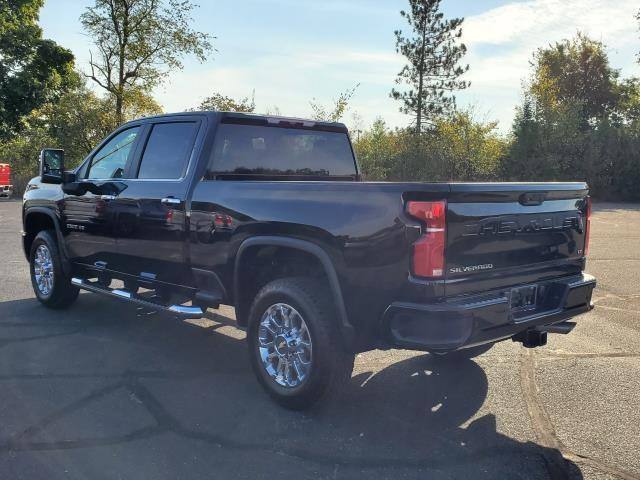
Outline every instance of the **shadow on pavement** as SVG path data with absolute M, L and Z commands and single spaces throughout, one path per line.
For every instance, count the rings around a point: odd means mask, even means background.
M 81 466 L 86 479 L 106 468 L 125 477 L 132 476 L 127 458 L 135 458 L 136 478 L 175 478 L 184 468 L 185 454 L 199 459 L 192 476 L 228 469 L 225 478 L 253 475 L 260 466 L 259 478 L 285 474 L 355 477 L 412 478 L 456 477 L 479 478 L 581 478 L 578 467 L 562 459 L 559 452 L 531 442 L 523 443 L 496 431 L 496 419 L 492 414 L 478 415 L 489 391 L 486 373 L 471 359 L 451 363 L 424 354 L 394 363 L 379 371 L 354 375 L 345 392 L 308 413 L 289 412 L 273 405 L 252 377 L 242 333 L 227 325 L 233 321 L 215 314 L 198 326 L 158 315 L 138 316 L 130 306 L 107 301 L 95 295 L 83 294 L 71 310 L 50 312 L 31 299 L 0 303 L 0 387 L 3 399 L 0 411 L 0 476 L 7 478 L 22 461 L 38 467 L 31 478 L 56 476 L 42 455 L 55 455 L 56 465 Z M 3 475 L 3 459 L 14 459 L 10 463 Z M 154 470 L 160 460 L 163 466 L 162 476 Z

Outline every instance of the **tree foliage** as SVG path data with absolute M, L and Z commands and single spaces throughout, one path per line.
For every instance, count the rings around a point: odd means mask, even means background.
M 494 180 L 498 178 L 503 159 L 508 149 L 508 140 L 497 134 L 497 123 L 475 120 L 473 111 L 461 111 L 447 117 L 441 117 L 435 121 L 433 128 L 421 135 L 416 135 L 413 129 L 389 130 L 382 119 L 377 119 L 369 130 L 365 132 L 353 143 L 366 180 L 411 181 L 432 181 Z
M 470 67 L 458 65 L 466 53 L 466 46 L 458 41 L 462 35 L 463 18 L 445 19 L 440 10 L 440 0 L 409 0 L 411 8 L 409 12 L 401 11 L 411 30 L 409 36 L 405 36 L 402 30 L 395 31 L 397 52 L 405 56 L 408 62 L 399 73 L 396 80 L 397 85 L 406 85 L 407 89 L 403 91 L 394 88 L 391 93 L 391 97 L 401 102 L 400 111 L 415 118 L 416 131 L 420 133 L 425 125 L 432 126 L 438 116 L 451 112 L 455 107 L 455 97 L 452 92 L 467 88 L 469 83 L 459 79 Z
M 68 167 L 73 167 L 81 162 L 91 150 L 101 142 L 114 128 L 116 121 L 112 97 L 99 97 L 80 80 L 73 89 L 61 95 L 57 100 L 45 104 L 25 117 L 23 129 L 19 135 L 7 141 L 0 143 L 0 163 L 11 163 L 14 175 L 14 183 L 19 191 L 25 185 L 27 180 L 37 174 L 38 155 L 41 149 L 47 147 L 64 149 Z M 139 92 L 136 97 L 127 100 L 128 110 L 126 119 L 136 118 L 144 114 L 161 113 L 158 105 L 152 98 Z
M 531 81 L 525 92 L 523 104 L 517 111 L 513 127 L 513 141 L 503 165 L 504 178 L 515 180 L 584 180 L 589 183 L 592 193 L 601 197 L 640 199 L 637 185 L 640 180 L 640 86 L 637 78 L 620 79 L 619 73 L 610 67 L 605 46 L 600 42 L 594 41 L 579 33 L 575 38 L 557 43 L 537 52 L 534 58 L 534 70 Z
M 215 93 L 211 96 L 205 98 L 195 110 L 202 111 L 240 112 L 253 113 L 256 107 L 255 102 L 255 90 L 251 97 L 247 97 L 237 100 L 231 97 L 223 95 L 219 93 Z
M 572 103 L 580 105 L 579 116 L 585 127 L 598 120 L 615 114 L 622 94 L 622 88 L 618 81 L 619 73 L 610 67 L 607 53 L 603 44 L 579 33 L 575 38 L 561 41 L 547 48 L 540 48 L 534 56 L 534 72 L 530 88 L 531 94 L 535 97 L 538 109 L 552 110 Z
M 317 121 L 336 122 L 340 122 L 349 108 L 349 104 L 360 84 L 358 82 L 355 86 L 340 93 L 336 99 L 334 99 L 332 105 L 328 108 L 322 104 L 315 98 L 309 102 L 312 110 L 312 118 Z
M 190 53 L 203 62 L 212 48 L 212 36 L 196 31 L 190 27 L 192 10 L 196 7 L 188 0 L 95 0 L 94 6 L 88 8 L 81 16 L 82 25 L 96 47 L 91 53 L 89 77 L 114 98 L 115 114 L 119 123 L 124 119 L 127 99 L 142 93 L 147 94 L 165 79 L 168 72 L 183 67 L 182 58 Z
M 63 93 L 73 81 L 73 66 L 74 58 L 70 51 L 59 46 L 53 41 L 42 38 L 42 31 L 38 24 L 39 11 L 43 4 L 43 0 L 0 0 L 0 138 L 8 139 L 20 129 L 23 117 L 48 101 L 52 101 Z

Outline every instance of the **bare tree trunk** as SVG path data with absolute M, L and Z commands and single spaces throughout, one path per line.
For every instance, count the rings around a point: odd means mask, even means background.
M 424 63 L 425 59 L 426 37 L 426 23 L 423 27 L 423 31 L 421 51 L 420 57 L 419 80 L 418 90 L 417 95 L 418 96 L 417 103 L 417 118 L 416 125 L 417 133 L 419 134 L 423 131 L 421 130 L 422 120 L 422 109 L 424 82 Z
M 123 106 L 123 100 L 122 89 L 118 89 L 120 90 L 116 95 L 116 100 L 115 98 L 116 104 L 115 103 L 116 114 L 116 120 L 117 126 L 121 125 L 124 121 Z

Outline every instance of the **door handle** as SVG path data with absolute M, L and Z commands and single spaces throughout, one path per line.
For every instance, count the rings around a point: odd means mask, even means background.
M 114 195 L 100 195 L 100 199 L 106 201 L 111 201 L 116 199 L 116 196 Z
M 177 198 L 171 197 L 167 197 L 160 200 L 163 205 L 179 205 L 181 204 L 181 200 Z

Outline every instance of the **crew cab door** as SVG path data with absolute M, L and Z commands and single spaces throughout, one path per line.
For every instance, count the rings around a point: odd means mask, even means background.
M 70 259 L 76 263 L 103 268 L 114 263 L 116 254 L 115 227 L 115 213 L 112 202 L 122 190 L 126 188 L 126 178 L 133 162 L 139 139 L 144 128 L 140 125 L 132 125 L 115 132 L 102 143 L 92 154 L 78 173 L 78 181 L 88 187 L 82 194 L 66 194 L 60 205 L 65 242 Z
M 180 116 L 175 117 L 165 117 L 149 124 L 140 147 L 140 153 L 132 169 L 132 178 L 127 180 L 127 187 L 112 203 L 116 211 L 117 271 L 149 281 L 185 285 L 188 277 L 186 234 L 187 229 L 186 206 L 191 174 L 196 162 L 194 148 L 204 120 L 197 116 Z

